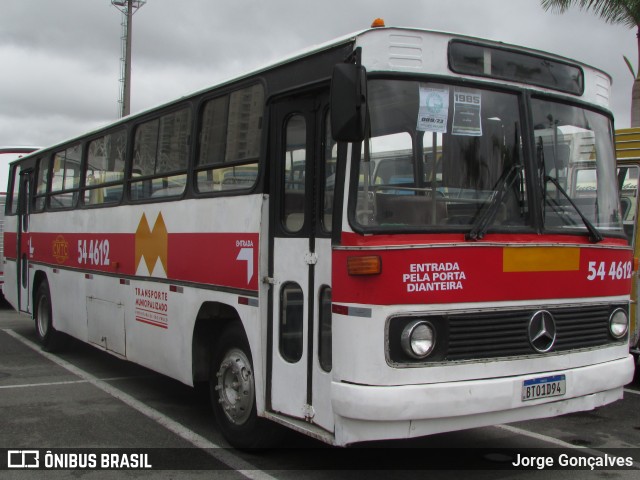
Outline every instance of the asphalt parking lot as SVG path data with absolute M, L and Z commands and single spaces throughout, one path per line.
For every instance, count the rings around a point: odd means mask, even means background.
M 260 454 L 241 452 L 228 448 L 215 426 L 206 395 L 161 375 L 104 353 L 90 346 L 74 341 L 61 353 L 54 355 L 42 351 L 37 344 L 32 321 L 2 304 L 0 311 L 0 446 L 3 457 L 6 451 L 39 451 L 41 463 L 46 452 L 97 454 L 97 464 L 105 452 L 142 455 L 148 453 L 154 469 L 136 468 L 96 471 L 59 468 L 55 471 L 11 469 L 0 474 L 4 478 L 74 478 L 85 475 L 98 475 L 102 478 L 120 478 L 124 476 L 158 478 L 301 478 L 349 478 L 369 462 L 373 469 L 366 478 L 388 478 L 391 469 L 395 478 L 424 478 L 424 471 L 439 466 L 429 478 L 450 478 L 449 469 L 459 466 L 464 472 L 479 467 L 473 478 L 527 478 L 538 469 L 504 470 L 517 456 L 564 451 L 587 455 L 610 454 L 633 458 L 633 465 L 622 470 L 598 469 L 594 472 L 572 469 L 548 470 L 548 478 L 565 478 L 572 473 L 579 479 L 590 473 L 602 478 L 636 478 L 640 469 L 640 386 L 637 381 L 626 388 L 623 400 L 597 410 L 550 419 L 443 434 L 411 441 L 378 442 L 365 449 L 334 449 L 292 432 L 287 435 L 281 449 Z M 398 460 L 381 464 L 381 451 Z M 9 460 L 0 457 L 0 466 L 6 469 Z M 438 455 L 456 455 L 444 462 Z

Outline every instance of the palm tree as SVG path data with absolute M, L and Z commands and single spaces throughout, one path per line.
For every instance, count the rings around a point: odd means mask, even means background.
M 602 18 L 608 23 L 625 25 L 631 28 L 636 28 L 637 32 L 638 52 L 638 75 L 635 75 L 629 61 L 625 57 L 625 60 L 635 78 L 632 90 L 631 107 L 631 127 L 640 127 L 640 0 L 541 0 L 541 6 L 546 10 L 551 10 L 561 13 L 565 12 L 570 6 L 577 6 L 584 10 L 591 10 Z

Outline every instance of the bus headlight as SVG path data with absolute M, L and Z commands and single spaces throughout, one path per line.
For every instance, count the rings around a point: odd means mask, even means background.
M 401 345 L 405 353 L 411 357 L 417 359 L 422 359 L 428 356 L 433 350 L 435 346 L 435 332 L 433 326 L 428 322 L 421 320 L 416 320 L 407 325 L 402 332 L 401 337 Z
M 625 336 L 628 330 L 629 323 L 627 314 L 624 309 L 619 308 L 619 309 L 614 310 L 610 317 L 609 322 L 610 333 L 614 338 L 619 339 Z

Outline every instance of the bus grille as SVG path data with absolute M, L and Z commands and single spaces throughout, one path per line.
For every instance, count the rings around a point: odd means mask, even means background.
M 628 311 L 628 305 L 624 304 L 611 305 L 599 304 L 597 305 L 577 305 L 544 309 L 552 314 L 556 324 L 556 339 L 551 349 L 547 352 L 541 353 L 535 350 L 529 340 L 528 329 L 532 316 L 542 308 L 532 308 L 484 312 L 478 311 L 428 316 L 394 317 L 390 319 L 388 327 L 387 346 L 388 358 L 391 364 L 421 364 L 439 362 L 531 356 L 541 356 L 566 351 L 598 347 L 627 342 L 627 337 L 617 340 L 609 334 L 609 317 L 617 307 Z M 406 354 L 401 347 L 401 335 L 406 325 L 417 320 L 424 320 L 432 324 L 436 331 L 436 345 L 431 355 L 423 360 L 413 359 Z
M 449 338 L 446 360 L 459 360 L 526 355 L 537 353 L 529 343 L 527 332 L 529 321 L 536 310 L 514 311 L 452 315 L 448 318 Z M 611 311 L 609 306 L 547 309 L 555 318 L 557 333 L 555 344 L 551 351 L 556 352 L 605 345 L 614 341 L 609 334 L 609 318 Z

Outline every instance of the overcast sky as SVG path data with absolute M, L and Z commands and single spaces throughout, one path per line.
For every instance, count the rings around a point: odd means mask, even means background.
M 574 9 L 562 15 L 545 12 L 537 0 L 333 0 L 149 0 L 133 17 L 132 114 L 256 68 L 300 50 L 367 27 L 375 17 L 383 17 L 388 26 L 406 26 L 455 32 L 527 46 L 577 59 L 607 71 L 613 78 L 612 110 L 616 119 L 616 128 L 629 127 L 632 77 L 623 61 L 624 54 L 637 63 L 635 30 L 608 25 L 593 14 Z M 119 110 L 118 99 L 120 85 L 121 13 L 107 0 L 1 0 L 0 8 L 0 145 L 31 145 L 46 146 L 80 134 L 117 119 Z

